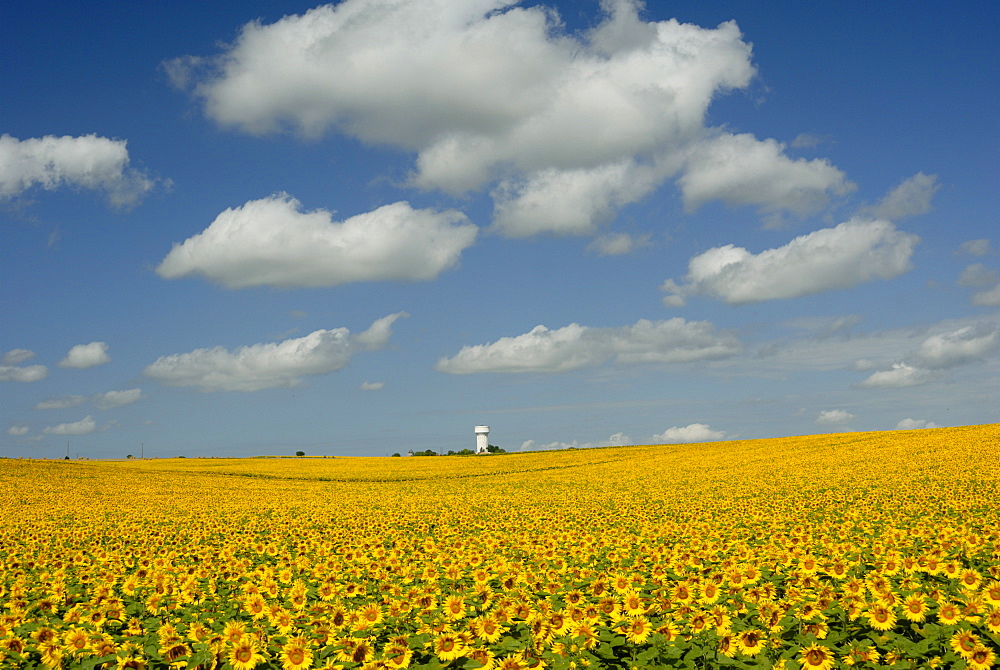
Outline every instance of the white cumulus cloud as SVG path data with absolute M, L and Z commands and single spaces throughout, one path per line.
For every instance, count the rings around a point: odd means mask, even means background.
M 33 351 L 25 349 L 14 349 L 5 353 L 0 359 L 0 364 L 14 366 L 18 365 L 34 357 L 36 355 Z
M 93 395 L 90 399 L 98 409 L 106 410 L 124 406 L 141 400 L 144 396 L 140 388 L 133 388 L 133 389 L 110 391 Z
M 51 398 L 40 401 L 34 405 L 34 409 L 38 410 L 61 409 L 79 406 L 84 404 L 89 400 L 88 396 L 82 395 L 71 395 L 55 398 Z
M 819 425 L 840 425 L 847 424 L 856 417 L 855 415 L 843 410 L 822 410 L 815 419 L 815 423 Z
M 661 288 L 668 293 L 663 302 L 671 306 L 683 305 L 686 296 L 703 295 L 721 300 L 730 304 L 744 304 L 768 300 L 791 298 L 851 287 L 877 279 L 891 279 L 911 269 L 910 259 L 919 237 L 898 230 L 888 221 L 849 220 L 832 228 L 823 229 L 797 237 L 784 246 L 767 250 L 755 255 L 743 248 L 730 245 L 711 249 L 690 259 L 686 284 L 681 285 L 671 279 L 666 281 Z
M 601 256 L 613 256 L 630 254 L 636 250 L 650 245 L 650 235 L 633 236 L 627 233 L 609 233 L 596 238 L 586 249 Z
M 105 410 L 119 407 L 136 402 L 144 397 L 140 388 L 122 390 L 120 391 L 110 391 L 89 396 L 85 395 L 71 395 L 46 399 L 35 404 L 34 410 L 62 409 L 79 406 L 91 401 L 99 409 Z
M 953 330 L 935 334 L 924 339 L 916 349 L 908 353 L 902 360 L 894 362 L 890 368 L 877 371 L 856 386 L 860 388 L 898 388 L 918 385 L 939 378 L 945 370 L 983 360 L 1000 350 L 1000 328 L 993 324 L 978 323 Z
M 826 207 L 831 195 L 845 196 L 857 187 L 847 180 L 845 174 L 825 160 L 792 159 L 784 154 L 784 145 L 771 139 L 761 141 L 748 134 L 722 134 L 695 147 L 687 163 L 684 174 L 678 180 L 686 208 L 693 211 L 710 200 L 720 200 L 730 205 L 757 205 L 765 214 L 783 210 L 805 217 Z
M 1000 306 L 1000 277 L 996 270 L 989 268 L 981 263 L 973 263 L 965 268 L 958 281 L 959 285 L 980 288 L 972 297 L 972 303 L 981 306 Z
M 168 385 L 197 387 L 204 391 L 254 391 L 277 387 L 291 387 L 301 384 L 303 376 L 327 374 L 343 368 L 357 352 L 383 349 L 388 343 L 393 322 L 407 314 L 400 312 L 376 320 L 369 329 L 354 335 L 346 328 L 316 331 L 300 338 L 289 339 L 276 343 L 261 343 L 230 350 L 220 346 L 161 357 L 144 369 L 143 373 Z
M 76 137 L 66 136 L 49 136 L 21 140 L 6 134 L 0 136 L 0 199 L 13 197 L 36 186 L 48 190 L 68 186 L 103 191 L 114 207 L 128 207 L 136 204 L 155 186 L 155 182 L 143 173 L 129 166 L 130 161 L 125 141 L 108 139 L 94 134 Z
M 109 363 L 111 359 L 108 353 L 108 345 L 104 342 L 93 342 L 86 344 L 81 344 L 73 346 L 69 351 L 63 360 L 58 363 L 60 367 L 84 369 L 102 365 Z
M 937 428 L 938 426 L 933 422 L 925 420 L 918 420 L 910 418 L 906 418 L 897 423 L 896 428 L 898 430 L 928 429 Z
M 456 374 L 495 372 L 565 372 L 599 365 L 612 361 L 623 364 L 652 363 L 680 363 L 723 358 L 741 352 L 741 344 L 731 333 L 718 333 L 708 321 L 688 322 L 680 317 L 664 321 L 640 320 L 634 324 L 617 328 L 597 328 L 573 324 L 553 330 L 541 325 L 522 335 L 506 337 L 485 345 L 465 346 L 454 357 L 439 359 L 436 370 Z
M 939 374 L 935 371 L 922 368 L 903 362 L 896 362 L 888 369 L 876 371 L 863 381 L 858 384 L 858 388 L 902 388 L 920 385 L 937 378 Z
M 555 10 L 544 5 L 520 6 L 514 0 L 343 0 L 268 24 L 249 22 L 224 52 L 214 57 L 181 56 L 164 64 L 172 82 L 202 100 L 207 117 L 256 135 L 291 130 L 312 138 L 334 132 L 416 153 L 412 185 L 457 194 L 494 185 L 495 231 L 517 238 L 540 233 L 591 235 L 623 205 L 638 200 L 679 172 L 688 178 L 680 185 L 689 204 L 717 197 L 733 204 L 751 204 L 766 212 L 811 212 L 852 187 L 841 172 L 824 160 L 792 160 L 777 142 L 705 128 L 705 114 L 715 96 L 748 86 L 755 74 L 750 47 L 733 21 L 709 29 L 672 20 L 649 22 L 640 18 L 638 0 L 606 0 L 602 23 L 585 33 L 567 35 Z M 741 168 L 734 170 L 718 162 L 724 154 Z
M 674 444 L 703 442 L 724 440 L 727 436 L 726 432 L 711 429 L 708 425 L 700 423 L 695 423 L 680 427 L 676 426 L 666 429 L 663 433 L 652 435 L 653 443 L 664 444 Z
M 26 425 L 22 424 L 15 424 L 10 426 L 7 430 L 7 434 L 13 436 L 22 436 L 26 434 L 30 431 L 30 427 Z
M 46 366 L 42 365 L 20 366 L 12 365 L 0 365 L 0 381 L 29 382 L 39 381 L 46 378 L 48 374 L 48 370 Z
M 206 230 L 173 247 L 158 267 L 157 273 L 168 280 L 198 274 L 232 289 L 266 285 L 282 287 L 307 286 L 334 286 L 351 282 L 389 280 L 429 280 L 457 264 L 462 251 L 474 242 L 478 229 L 458 211 L 415 210 L 406 202 L 397 202 L 337 223 L 326 210 L 301 211 L 299 202 L 286 194 L 276 194 L 221 213 Z
M 97 430 L 97 425 L 95 420 L 90 414 L 76 422 L 68 423 L 64 423 L 44 428 L 42 432 L 46 434 L 61 435 L 84 435 L 92 433 Z
M 384 387 L 384 382 L 370 382 L 366 381 L 361 384 L 360 389 L 364 391 L 372 391 L 379 390 Z
M 926 213 L 931 210 L 931 200 L 939 188 L 936 175 L 927 175 L 921 172 L 904 181 L 873 206 L 865 207 L 860 210 L 861 214 L 867 217 L 893 221 Z
M 960 251 L 975 256 L 980 257 L 988 255 L 992 252 L 992 246 L 990 240 L 985 238 L 965 241 L 960 247 Z

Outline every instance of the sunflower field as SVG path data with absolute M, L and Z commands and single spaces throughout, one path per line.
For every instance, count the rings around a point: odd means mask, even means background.
M 710 443 L 427 458 L 167 459 L 116 461 L 0 460 L 0 668 L 295 670 L 306 668 L 380 669 L 675 668 L 991 668 L 1000 652 L 1000 424 L 928 430 L 856 433 Z

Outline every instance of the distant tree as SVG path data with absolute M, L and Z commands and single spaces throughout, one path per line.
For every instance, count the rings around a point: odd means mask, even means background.
M 401 457 L 401 454 L 397 452 L 392 454 L 392 457 Z
M 301 451 L 296 451 L 295 454 L 297 457 L 301 457 L 305 456 L 305 452 L 300 450 Z
M 499 454 L 507 453 L 505 449 L 495 445 L 488 445 L 487 450 L 490 453 L 501 453 Z
M 127 459 L 132 459 L 135 457 L 131 454 L 128 454 L 127 457 Z
M 466 448 L 457 452 L 456 451 L 457 455 L 474 455 L 476 452 L 470 449 Z
M 439 455 L 434 451 L 429 449 L 427 450 L 414 452 L 413 455 L 416 456 L 435 456 Z

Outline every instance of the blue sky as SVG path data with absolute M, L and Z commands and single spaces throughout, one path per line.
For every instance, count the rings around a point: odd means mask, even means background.
M 311 454 L 380 456 L 409 449 L 457 450 L 474 445 L 474 425 L 491 425 L 490 441 L 509 450 L 694 441 L 1000 422 L 1000 277 L 997 5 L 989 3 L 824 3 L 651 2 L 511 3 L 495 0 L 349 1 L 324 7 L 301 2 L 15 3 L 0 22 L 0 404 L 0 454 L 13 457 L 86 457 Z

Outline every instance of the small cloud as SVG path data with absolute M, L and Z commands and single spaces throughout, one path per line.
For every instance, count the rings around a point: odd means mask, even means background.
M 857 416 L 843 410 L 822 410 L 814 421 L 819 425 L 842 425 L 848 423 Z
M 586 251 L 602 256 L 626 255 L 639 249 L 650 245 L 650 235 L 634 236 L 624 233 L 610 233 L 597 238 L 587 246 Z
M 687 285 L 680 285 L 672 279 L 666 280 L 660 288 L 669 295 L 663 301 L 669 306 L 682 306 L 687 295 L 704 295 L 731 304 L 746 304 L 769 300 L 793 298 L 853 287 L 869 281 L 892 279 L 910 270 L 912 253 L 919 240 L 917 236 L 898 230 L 889 221 L 872 221 L 851 219 L 834 227 L 818 230 L 795 238 L 784 246 L 763 251 L 757 254 L 731 244 L 711 249 L 689 259 Z
M 51 398 L 35 403 L 34 410 L 64 409 L 79 406 L 87 402 L 88 397 L 83 395 L 72 395 L 56 398 Z
M 731 333 L 717 332 L 711 322 L 690 322 L 677 317 L 669 320 L 653 322 L 643 319 L 629 326 L 603 328 L 583 326 L 575 323 L 553 330 L 541 325 L 526 333 L 513 337 L 505 337 L 488 344 L 463 347 L 454 357 L 440 359 L 434 369 L 451 374 L 536 372 L 540 373 L 561 373 L 613 362 L 619 364 L 684 363 L 725 358 L 738 354 L 743 347 Z
M 610 436 L 608 442 L 610 446 L 623 446 L 632 444 L 631 438 L 627 435 L 622 432 L 618 432 Z
M 895 428 L 898 430 L 927 429 L 935 428 L 939 427 L 935 423 L 925 420 L 918 420 L 909 418 L 899 421 Z
M 792 140 L 790 146 L 797 149 L 809 148 L 813 148 L 821 144 L 824 140 L 821 136 L 809 133 L 801 133 Z
M 108 354 L 108 345 L 104 342 L 90 342 L 92 343 L 76 345 L 70 349 L 66 356 L 58 365 L 61 367 L 83 369 L 89 368 L 106 364 L 111 360 Z
M 473 244 L 479 230 L 458 210 L 439 212 L 428 209 L 414 209 L 404 200 L 337 222 L 328 210 L 303 211 L 299 202 L 287 194 L 282 193 L 224 210 L 204 231 L 174 246 L 155 271 L 165 280 L 199 275 L 228 288 L 244 288 L 256 286 L 295 287 L 325 287 L 365 281 L 429 281 L 458 264 L 462 251 Z
M 988 255 L 992 252 L 991 243 L 989 239 L 980 239 L 970 240 L 964 243 L 960 247 L 960 251 L 970 255 L 980 257 Z
M 1000 284 L 999 284 L 991 289 L 978 292 L 972 296 L 972 304 L 979 306 L 1000 306 Z
M 382 389 L 385 383 L 383 382 L 370 382 L 366 381 L 361 384 L 360 389 L 364 391 L 373 391 Z
M 65 186 L 103 191 L 113 207 L 128 208 L 139 203 L 144 196 L 155 187 L 156 181 L 144 173 L 129 166 L 130 161 L 125 140 L 113 140 L 95 135 L 31 138 L 23 140 L 5 134 L 0 136 L 0 164 L 6 167 L 0 177 L 0 200 L 14 197 L 34 187 L 50 190 Z
M 42 365 L 22 366 L 24 367 L 14 366 L 0 365 L 0 381 L 29 382 L 39 381 L 46 378 L 48 373 L 48 369 Z
M 901 360 L 893 363 L 891 368 L 876 372 L 857 385 L 858 388 L 902 388 L 922 384 L 940 377 L 945 370 L 983 360 L 1000 350 L 1000 328 L 992 324 L 980 323 L 974 326 L 967 326 L 953 331 L 935 334 L 924 339 L 918 348 L 912 351 Z
M 89 415 L 76 422 L 60 424 L 44 428 L 42 432 L 45 434 L 60 435 L 84 435 L 92 433 L 97 430 L 96 422 L 92 416 Z
M 7 430 L 7 434 L 14 436 L 22 436 L 28 433 L 30 429 L 29 425 L 21 424 L 12 424 Z
M 653 435 L 652 439 L 654 443 L 666 444 L 693 443 L 724 440 L 728 437 L 727 432 L 712 430 L 707 424 L 694 423 L 683 427 L 672 427 L 659 434 Z
M 201 348 L 190 352 L 162 356 L 144 369 L 143 373 L 168 385 L 197 387 L 206 392 L 221 391 L 240 391 L 251 392 L 269 388 L 285 388 L 300 385 L 304 376 L 327 374 L 343 368 L 356 353 L 383 349 L 388 345 L 392 323 L 408 314 L 399 312 L 376 320 L 366 331 L 356 334 L 343 327 L 329 330 L 318 330 L 300 338 L 290 339 L 275 343 L 263 343 L 240 347 L 231 351 L 223 347 Z
M 0 361 L 3 365 L 14 366 L 18 365 L 34 357 L 35 353 L 33 351 L 25 349 L 14 349 L 5 353 Z
M 863 207 L 858 214 L 876 219 L 882 219 L 893 221 L 926 213 L 931 210 L 931 200 L 939 188 L 936 175 L 926 175 L 920 172 L 904 181 L 873 206 Z
M 980 263 L 973 263 L 965 268 L 958 281 L 958 285 L 973 287 L 981 287 L 994 286 L 1000 282 L 1000 275 L 994 270 Z
M 145 397 L 140 388 L 106 392 L 94 395 L 91 398 L 97 408 L 104 410 L 120 407 L 136 402 Z
M 938 375 L 932 371 L 901 362 L 897 362 L 889 369 L 875 372 L 856 386 L 869 389 L 882 388 L 904 388 L 923 384 L 935 379 Z
M 958 281 L 959 285 L 983 289 L 974 294 L 971 300 L 974 305 L 983 306 L 1000 306 L 1000 275 L 994 270 L 980 263 L 973 263 L 965 268 Z

